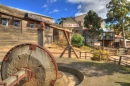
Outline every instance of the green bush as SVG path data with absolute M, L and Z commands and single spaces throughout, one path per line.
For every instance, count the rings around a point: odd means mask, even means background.
M 95 60 L 100 60 L 98 59 L 103 60 L 108 60 L 109 56 L 109 51 L 107 50 L 103 50 L 99 49 L 101 50 L 94 50 L 93 57 L 90 59 Z
M 84 37 L 79 34 L 76 34 L 72 36 L 71 41 L 72 45 L 76 47 L 80 47 L 84 45 L 83 40 L 84 42 Z

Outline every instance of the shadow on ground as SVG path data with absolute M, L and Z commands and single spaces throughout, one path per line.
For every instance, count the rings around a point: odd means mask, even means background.
M 117 65 L 113 63 L 99 62 L 95 61 L 93 62 L 85 61 L 82 61 L 78 62 L 73 62 L 67 63 L 63 62 L 65 63 L 59 62 L 58 65 L 70 67 L 81 71 L 85 74 L 83 75 L 90 77 L 97 76 L 112 75 L 115 73 L 128 74 L 130 74 L 130 66 L 123 66 Z
M 130 86 L 130 83 L 122 82 L 115 82 L 118 83 L 122 86 Z

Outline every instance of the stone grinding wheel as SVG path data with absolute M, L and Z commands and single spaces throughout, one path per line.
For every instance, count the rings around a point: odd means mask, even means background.
M 10 50 L 9 51 L 5 56 L 2 62 L 1 69 L 1 76 L 2 80 L 6 79 L 9 75 L 14 74 L 22 68 L 26 68 L 25 67 L 31 70 L 33 74 L 31 80 L 30 80 L 27 82 L 26 80 L 22 80 L 19 85 L 26 86 L 53 86 L 53 85 L 55 82 L 57 78 L 57 72 L 58 70 L 56 62 L 54 58 L 49 51 L 48 51 L 44 48 L 34 44 L 27 43 L 25 44 L 21 44 L 16 46 Z

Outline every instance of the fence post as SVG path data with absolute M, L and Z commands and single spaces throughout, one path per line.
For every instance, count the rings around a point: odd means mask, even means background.
M 120 56 L 118 64 L 119 66 L 121 63 L 122 56 Z
M 101 58 L 101 54 L 100 52 L 98 59 L 100 62 Z
M 80 52 L 80 56 L 79 56 L 81 59 L 81 50 Z

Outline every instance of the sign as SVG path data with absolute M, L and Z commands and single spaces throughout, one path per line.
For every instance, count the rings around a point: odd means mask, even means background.
M 116 37 L 115 42 L 120 42 L 120 39 L 117 39 Z
M 63 24 L 63 27 L 79 27 L 79 24 Z
M 100 42 L 94 42 L 95 47 L 96 46 L 100 46 Z

